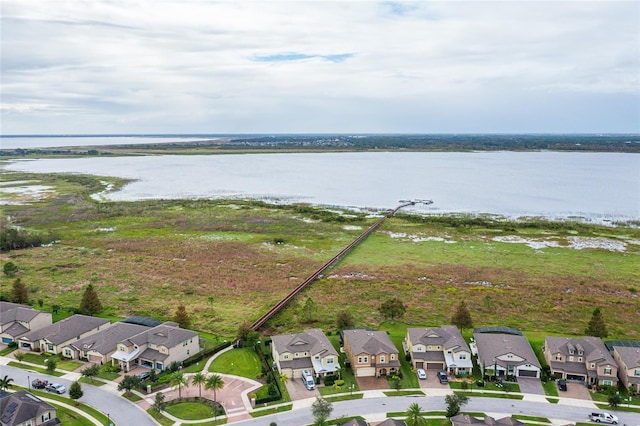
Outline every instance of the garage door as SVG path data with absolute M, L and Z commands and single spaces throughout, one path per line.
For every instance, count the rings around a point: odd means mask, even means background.
M 523 377 L 537 377 L 537 371 L 535 370 L 526 370 L 520 369 L 522 370 L 518 370 L 518 376 Z
M 3 337 L 2 339 L 2 343 L 5 344 L 9 344 L 13 342 L 13 339 L 9 337 Z
M 356 374 L 357 377 L 370 377 L 375 376 L 375 367 L 371 367 L 367 368 L 361 368 L 357 369 Z
M 415 366 L 416 369 L 421 368 L 423 368 L 424 362 L 422 361 L 416 361 Z
M 427 363 L 427 367 L 425 367 L 429 370 L 443 370 L 444 368 L 443 363 Z

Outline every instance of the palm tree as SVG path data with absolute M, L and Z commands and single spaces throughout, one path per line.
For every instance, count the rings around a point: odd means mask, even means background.
M 284 384 L 288 381 L 289 377 L 288 376 L 286 373 L 280 373 L 279 377 L 281 382 Z
M 422 409 L 417 403 L 412 403 L 408 408 L 405 413 L 407 417 L 406 417 L 405 421 L 408 426 L 424 426 L 428 423 L 421 413 Z
M 179 391 L 179 398 L 181 398 L 181 387 L 183 386 L 187 386 L 189 382 L 189 378 L 183 375 L 185 374 L 179 371 L 172 374 L 170 383 L 173 388 L 177 387 Z
M 205 384 L 205 389 L 214 391 L 214 402 L 218 402 L 216 400 L 216 392 L 224 387 L 225 384 L 221 376 L 218 375 L 214 373 L 215 374 L 213 374 L 207 378 L 207 380 Z
M 199 388 L 199 397 L 201 397 L 201 393 L 202 385 L 207 383 L 207 376 L 201 372 L 199 372 L 194 375 L 193 376 L 191 380 L 192 385 L 197 385 Z
M 15 381 L 14 380 L 13 378 L 9 378 L 8 375 L 5 375 L 0 381 L 0 389 L 5 390 L 11 387 L 11 382 Z

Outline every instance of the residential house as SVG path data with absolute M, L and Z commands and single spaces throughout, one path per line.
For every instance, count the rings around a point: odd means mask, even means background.
M 111 354 L 112 364 L 118 363 L 121 369 L 126 372 L 137 365 L 148 368 L 162 371 L 174 362 L 180 363 L 189 357 L 199 352 L 200 348 L 199 341 L 199 333 L 181 328 L 174 322 L 166 322 L 158 326 L 149 328 L 131 337 L 123 339 L 117 343 L 117 350 Z
M 341 425 L 343 426 L 367 426 L 369 425 L 366 421 L 359 419 L 352 419 Z
M 73 316 L 52 324 L 46 327 L 26 333 L 18 339 L 19 348 L 35 351 L 46 352 L 54 354 L 60 353 L 63 347 L 69 346 L 69 344 L 110 326 L 110 321 L 106 319 L 82 315 L 73 315 Z
M 52 426 L 61 424 L 57 416 L 55 407 L 43 401 L 39 398 L 24 390 L 20 390 L 10 394 L 5 394 L 0 397 L 0 424 L 3 426 Z
M 117 349 L 117 344 L 142 332 L 150 328 L 140 325 L 121 322 L 117 322 L 106 328 L 79 340 L 73 342 L 66 346 L 62 350 L 62 356 L 73 359 L 82 359 L 101 365 L 110 361 L 112 355 Z
M 385 331 L 374 331 L 359 329 L 353 329 L 351 330 L 344 330 L 343 334 L 344 338 L 344 349 L 353 371 L 356 377 L 375 376 L 377 377 L 398 372 L 400 368 L 399 354 L 397 349 Z
M 493 417 L 489 416 L 484 417 L 482 420 L 470 415 L 466 414 L 460 414 L 450 418 L 452 426 L 461 426 L 484 425 L 493 425 L 516 426 L 523 426 L 526 424 L 512 417 L 506 417 L 499 419 L 494 419 Z
M 546 336 L 543 348 L 544 356 L 553 374 L 558 378 L 581 381 L 589 385 L 617 385 L 618 366 L 600 338 L 589 336 L 577 338 Z
M 454 374 L 464 374 L 471 373 L 473 368 L 470 349 L 456 326 L 442 326 L 437 328 L 408 328 L 405 340 L 406 350 L 411 356 L 411 361 L 414 368 L 420 368 L 428 370 L 445 370 Z
M 613 357 L 619 367 L 618 372 L 619 378 L 627 389 L 635 388 L 636 393 L 640 393 L 640 347 L 626 347 L 614 345 L 613 348 Z
M 335 373 L 340 369 L 339 360 L 339 354 L 320 329 L 308 329 L 301 333 L 284 335 L 277 335 L 272 337 L 272 355 L 279 372 L 285 374 L 290 378 L 301 378 L 303 370 L 313 371 L 315 376 L 321 377 Z
M 502 333 L 488 333 L 474 332 L 474 338 L 477 346 L 478 356 L 478 363 L 483 375 L 496 376 L 502 376 L 511 375 L 521 377 L 531 377 L 540 378 L 541 366 L 531 346 L 526 338 L 521 335 Z
M 0 304 L 0 336 L 2 344 L 9 344 L 17 341 L 17 339 L 28 332 L 40 329 L 52 324 L 52 313 L 36 310 L 30 306 L 1 301 Z
M 405 421 L 391 418 L 388 418 L 382 422 L 377 425 L 379 426 L 407 426 L 406 422 Z

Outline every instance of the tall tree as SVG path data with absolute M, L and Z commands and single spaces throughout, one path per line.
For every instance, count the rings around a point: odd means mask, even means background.
M 337 320 L 337 325 L 338 329 L 342 330 L 350 328 L 354 326 L 355 322 L 351 313 L 350 312 L 345 310 L 338 313 Z
M 332 404 L 330 402 L 319 396 L 318 396 L 312 405 L 312 413 L 315 419 L 328 419 L 330 415 L 333 410 Z
M 93 378 L 97 376 L 99 374 L 100 370 L 100 366 L 97 364 L 92 364 L 92 365 L 81 370 L 81 374 L 82 376 L 87 378 L 93 382 Z
M 11 299 L 14 303 L 23 304 L 29 304 L 29 292 L 25 284 L 20 280 L 22 279 L 18 278 L 14 281 L 11 293 Z
M 0 380 L 0 389 L 5 390 L 11 387 L 11 383 L 15 380 L 12 378 L 8 377 L 8 375 L 6 375 L 1 379 Z
M 49 358 L 46 360 L 47 366 L 47 371 L 50 373 L 54 373 L 57 367 L 57 361 L 53 358 Z
M 178 371 L 173 373 L 170 380 L 170 383 L 173 388 L 178 388 L 179 394 L 179 398 L 181 398 L 181 389 L 183 386 L 187 386 L 189 381 L 187 377 L 182 372 Z
M 386 318 L 392 321 L 403 316 L 406 311 L 406 307 L 400 298 L 395 297 L 386 300 L 380 305 L 379 310 L 382 315 Z
M 127 394 L 131 392 L 131 390 L 140 386 L 141 382 L 140 377 L 133 375 L 125 375 L 121 381 L 118 385 L 118 391 L 122 391 L 124 390 Z
M 457 326 L 460 330 L 473 328 L 473 322 L 470 313 L 466 304 L 464 301 L 461 301 L 452 317 L 452 324 Z
M 205 389 L 214 391 L 214 402 L 217 402 L 217 390 L 221 390 L 224 386 L 225 384 L 222 378 L 222 377 L 215 373 L 213 374 L 207 378 L 207 380 L 205 384 Z
M 450 394 L 445 396 L 445 401 L 447 405 L 446 413 L 446 417 L 450 418 L 455 416 L 459 414 L 461 407 L 468 403 L 468 397 L 464 395 L 456 394 Z
M 608 332 L 601 312 L 600 308 L 595 308 L 592 314 L 592 318 L 591 318 L 585 331 L 586 335 L 604 338 L 608 336 Z
M 69 390 L 69 394 L 70 398 L 76 401 L 82 397 L 83 395 L 83 391 L 80 382 L 76 381 L 74 381 L 70 386 Z M 78 402 L 76 402 L 77 406 Z
M 198 386 L 199 390 L 199 397 L 201 397 L 201 392 L 203 383 L 204 384 L 206 384 L 207 378 L 207 376 L 201 372 L 198 372 L 192 376 L 191 383 L 193 385 L 194 385 Z
M 165 395 L 161 392 L 157 392 L 156 394 L 154 403 L 152 407 L 154 409 L 159 413 L 165 410 L 167 406 L 167 402 L 165 400 Z
M 408 408 L 405 413 L 406 417 L 405 422 L 408 426 L 427 426 L 427 421 L 422 414 L 422 408 L 416 403 L 412 403 Z
M 103 308 L 101 303 L 95 290 L 92 284 L 89 284 L 86 288 L 83 294 L 79 310 L 83 314 L 92 316 L 101 312 Z
M 177 309 L 174 316 L 174 320 L 181 328 L 185 329 L 189 329 L 191 325 L 191 320 L 188 314 L 184 305 L 180 304 Z

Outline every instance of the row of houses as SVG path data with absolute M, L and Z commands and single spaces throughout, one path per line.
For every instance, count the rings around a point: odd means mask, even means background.
M 80 359 L 99 364 L 113 363 L 119 365 L 122 370 L 127 372 L 136 366 L 140 366 L 161 371 L 165 369 L 174 362 L 179 363 L 200 351 L 200 340 L 197 332 L 180 328 L 177 323 L 159 321 L 147 318 L 131 317 L 120 322 L 112 323 L 107 319 L 81 315 L 75 315 L 55 323 L 51 323 L 51 314 L 36 310 L 28 306 L 0 302 L 0 330 L 3 344 L 15 342 L 21 350 L 52 353 L 71 359 Z
M 478 364 L 483 375 L 501 377 L 511 376 L 540 378 L 542 367 L 527 338 L 519 331 L 503 327 L 477 328 L 469 346 L 455 326 L 442 327 L 409 328 L 403 342 L 404 356 L 409 354 L 413 368 L 429 370 L 443 370 L 451 374 L 470 374 L 473 368 L 472 355 L 477 357 Z M 640 393 L 640 343 L 635 347 L 628 342 L 612 343 L 609 348 L 598 337 L 546 337 L 542 352 L 555 378 L 579 381 L 589 385 L 617 385 L 619 379 L 628 388 L 634 388 Z M 293 378 L 301 378 L 303 369 L 312 372 L 317 378 L 337 372 L 341 368 L 338 362 L 338 353 L 320 329 L 310 329 L 301 333 L 273 336 L 272 353 L 275 365 L 279 371 Z M 381 376 L 395 373 L 400 370 L 399 352 L 386 332 L 366 329 L 343 330 L 340 335 L 340 345 L 353 372 L 356 377 Z

